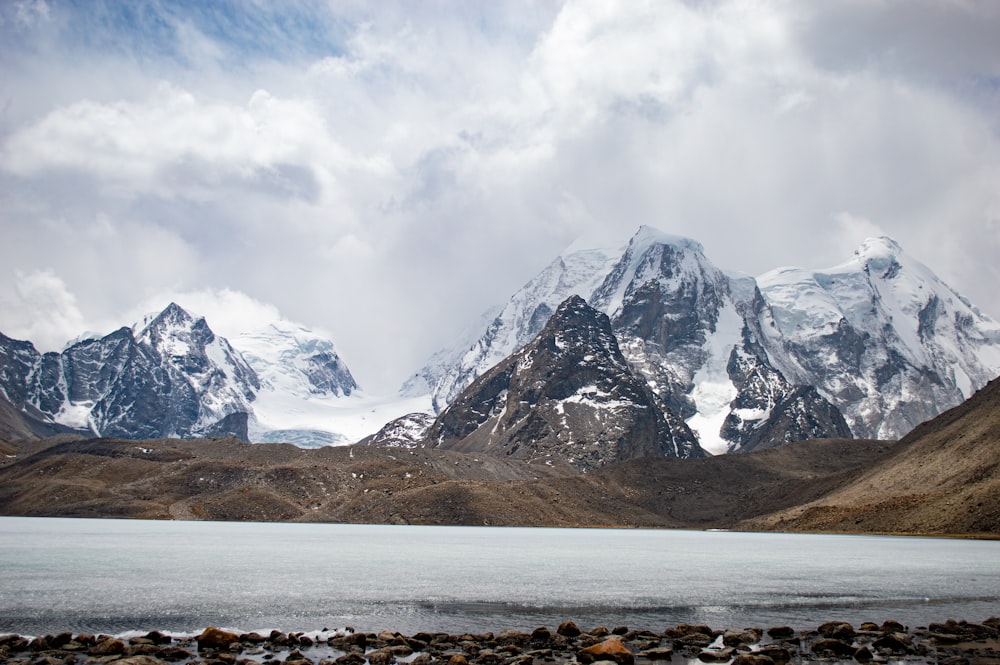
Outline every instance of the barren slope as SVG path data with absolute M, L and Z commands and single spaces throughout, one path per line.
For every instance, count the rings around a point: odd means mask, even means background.
M 991 382 L 965 403 L 916 428 L 900 442 L 898 451 L 875 464 L 851 482 L 812 502 L 745 524 L 752 528 L 799 530 L 934 533 L 1000 533 L 1000 383 L 999 379 Z

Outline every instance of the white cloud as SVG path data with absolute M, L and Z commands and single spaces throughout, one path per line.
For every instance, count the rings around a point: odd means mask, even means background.
M 5 333 L 12 337 L 32 341 L 41 352 L 61 350 L 67 341 L 85 332 L 86 320 L 77 305 L 76 298 L 60 277 L 51 268 L 28 272 L 14 271 L 14 291 L 1 299 L 7 323 Z
M 4 47 L 13 66 L 0 119 L 1 292 L 14 292 L 15 274 L 54 264 L 89 321 L 121 321 L 139 301 L 161 309 L 165 293 L 238 293 L 258 304 L 272 303 L 291 319 L 329 330 L 362 384 L 389 389 L 490 304 L 504 299 L 578 236 L 617 242 L 644 222 L 699 239 L 719 266 L 755 274 L 780 265 L 828 266 L 840 263 L 869 231 L 885 232 L 993 315 L 1000 315 L 996 268 L 1000 125 L 996 118 L 999 12 L 974 3 L 635 2 L 571 1 L 563 3 L 346 4 L 296 3 L 289 10 L 321 28 L 302 36 L 303 49 L 274 27 L 255 45 L 231 43 L 199 12 L 180 13 L 168 3 L 156 6 L 175 24 L 163 56 L 132 34 L 114 51 L 114 28 L 70 49 L 54 38 Z M 71 25 L 71 7 L 52 5 L 46 29 Z M 8 333 L 10 315 L 0 311 L 0 329 Z M 205 308 L 225 307 L 224 298 L 208 299 Z

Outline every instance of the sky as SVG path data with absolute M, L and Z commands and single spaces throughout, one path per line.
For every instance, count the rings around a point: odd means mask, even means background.
M 229 336 L 263 317 L 283 317 L 329 335 L 363 389 L 392 392 L 435 351 L 448 345 L 570 246 L 617 246 L 644 224 L 696 239 L 716 266 L 753 275 L 781 266 L 823 268 L 843 263 L 867 236 L 888 235 L 995 319 L 1000 313 L 1000 3 L 987 0 L 695 1 L 312 0 L 0 0 L 0 332 L 54 351 L 85 331 L 107 333 L 175 300 Z

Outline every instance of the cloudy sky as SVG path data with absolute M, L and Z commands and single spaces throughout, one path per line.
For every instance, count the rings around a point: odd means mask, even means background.
M 1000 309 L 1000 2 L 967 0 L 847 0 L 840 2 L 499 1 L 143 0 L 1 0 L 0 13 L 0 331 L 52 351 L 85 330 L 107 332 L 175 299 L 229 334 L 255 315 L 281 316 L 329 333 L 361 384 L 373 391 L 391 390 L 491 304 L 501 302 L 573 242 L 614 246 L 645 224 L 702 241 L 710 259 L 722 268 L 756 274 L 783 265 L 823 268 L 843 262 L 866 236 L 887 234 L 996 319 Z

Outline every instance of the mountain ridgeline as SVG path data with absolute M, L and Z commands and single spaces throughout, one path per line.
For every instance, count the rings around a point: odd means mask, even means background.
M 440 415 L 466 399 L 464 390 L 536 336 L 562 301 L 576 295 L 607 316 L 626 362 L 655 395 L 668 421 L 686 423 L 700 447 L 712 453 L 742 452 L 816 438 L 898 438 L 922 422 L 960 403 L 1000 372 L 1000 327 L 887 238 L 868 239 L 845 264 L 820 272 L 787 267 L 756 278 L 721 271 L 706 258 L 701 244 L 642 227 L 623 250 L 585 250 L 560 257 L 517 292 L 476 341 L 440 353 L 404 386 L 404 390 L 429 389 Z M 432 434 L 425 445 L 442 445 Z
M 710 454 L 754 451 L 814 439 L 894 439 L 967 398 L 1000 373 L 1000 327 L 887 238 L 869 239 L 843 264 L 820 272 L 786 267 L 754 278 L 717 269 L 698 242 L 642 226 L 623 249 L 573 251 L 555 260 L 509 299 L 498 315 L 465 342 L 441 351 L 402 388 L 402 397 L 428 396 L 433 409 L 392 421 L 362 442 L 384 446 L 440 449 L 589 471 L 613 462 L 647 457 L 698 458 Z M 39 353 L 31 343 L 0 336 L 0 413 L 9 424 L 0 436 L 9 440 L 67 432 L 132 439 L 234 436 L 248 442 L 292 442 L 305 448 L 354 442 L 334 405 L 358 391 L 356 381 L 328 338 L 283 320 L 266 322 L 229 340 L 213 333 L 207 322 L 172 303 L 160 313 L 100 338 L 80 339 L 60 352 Z

